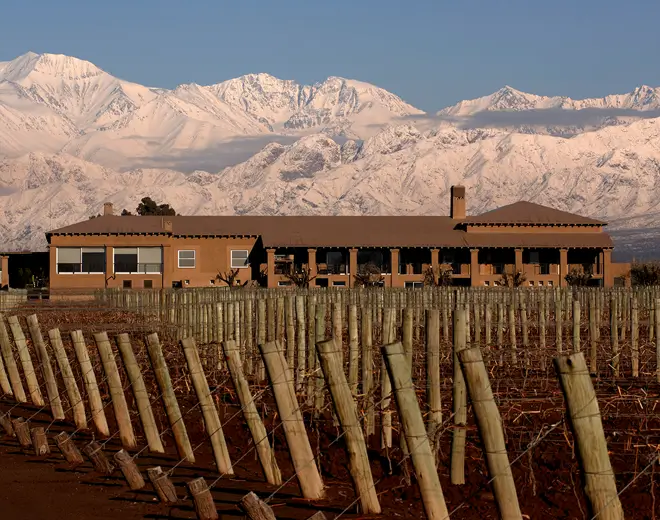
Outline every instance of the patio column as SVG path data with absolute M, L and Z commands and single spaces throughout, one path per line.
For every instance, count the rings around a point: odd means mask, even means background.
M 478 256 L 479 250 L 478 248 L 470 249 L 470 274 L 471 286 L 479 286 L 481 283 L 481 281 Z
M 310 278 L 317 276 L 317 272 L 318 272 L 317 268 L 316 251 L 318 251 L 314 248 L 311 248 L 307 250 L 308 252 L 308 267 L 310 270 Z
M 267 287 L 272 288 L 277 287 L 277 283 L 275 279 L 275 249 L 269 248 L 267 251 Z
M 352 288 L 355 284 L 355 276 L 358 272 L 358 257 L 357 259 L 358 249 L 356 248 L 350 248 L 349 251 L 349 277 L 348 286 Z
M 399 249 L 395 248 L 396 249 L 390 249 L 391 257 L 391 287 L 398 287 L 399 257 Z
M 604 287 L 614 287 L 614 273 L 612 269 L 612 263 L 611 259 L 612 251 L 611 249 L 603 250 L 603 283 Z
M 521 248 L 516 248 L 515 251 L 515 271 L 518 272 L 522 272 L 523 270 L 523 249 Z
M 566 282 L 565 278 L 568 273 L 568 267 L 567 254 L 568 250 L 565 248 L 561 248 L 559 252 L 560 252 L 560 262 L 559 277 L 560 275 L 559 286 L 564 287 L 566 286 Z
M 9 256 L 0 256 L 0 287 L 9 286 L 9 277 L 8 262 Z
M 435 248 L 430 250 L 431 252 L 431 266 L 433 270 L 434 273 L 438 273 L 439 263 L 439 250 Z

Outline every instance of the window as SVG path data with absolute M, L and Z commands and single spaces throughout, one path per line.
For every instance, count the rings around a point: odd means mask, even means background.
M 337 287 L 346 286 L 346 282 L 344 281 L 334 281 L 333 284 L 333 286 Z
M 162 264 L 162 251 L 161 247 L 140 247 L 136 248 L 114 248 L 114 272 L 122 274 L 149 273 L 157 274 L 161 272 Z
M 538 284 L 539 286 L 543 286 L 544 285 L 543 281 L 539 281 Z
M 489 281 L 485 281 L 484 284 L 484 286 L 488 287 L 490 286 L 490 282 Z
M 540 262 L 540 255 L 538 251 L 530 251 L 529 254 L 529 263 L 532 264 L 539 264 Z
M 178 268 L 195 268 L 196 264 L 196 254 L 195 250 L 178 250 Z
M 143 287 L 146 289 L 152 289 L 153 287 L 153 281 L 151 280 L 144 280 L 143 283 Z
M 547 284 L 549 286 L 553 286 L 553 281 L 548 281 Z
M 132 280 L 123 280 L 123 288 L 126 289 L 131 289 L 132 287 Z
M 248 262 L 249 250 L 231 250 L 231 268 L 245 268 L 249 266 Z
M 405 282 L 404 287 L 407 288 L 421 288 L 424 286 L 423 282 Z
M 531 281 L 529 281 L 529 285 L 530 287 L 534 286 L 534 281 L 529 280 Z
M 215 280 L 213 279 L 210 280 L 210 285 L 215 285 Z
M 292 284 L 292 282 L 288 281 L 278 281 L 278 286 L 282 286 L 280 287 L 287 286 L 291 286 Z
M 79 247 L 77 248 L 65 247 L 63 248 L 57 248 L 56 254 L 57 258 L 57 272 L 61 274 L 98 274 L 105 273 L 105 247 Z

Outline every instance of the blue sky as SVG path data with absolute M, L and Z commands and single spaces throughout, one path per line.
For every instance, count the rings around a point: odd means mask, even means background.
M 587 97 L 626 92 L 641 84 L 660 86 L 660 31 L 656 28 L 660 15 L 660 1 L 568 0 L 503 0 L 333 1 L 251 0 L 217 1 L 87 0 L 3 0 L 0 12 L 0 61 L 8 60 L 28 51 L 62 53 L 87 59 L 116 76 L 151 86 L 172 87 L 181 83 L 210 84 L 251 72 L 263 72 L 307 83 L 335 75 L 371 82 L 396 93 L 423 110 L 436 110 L 464 99 L 486 95 L 506 84 L 536 94 Z

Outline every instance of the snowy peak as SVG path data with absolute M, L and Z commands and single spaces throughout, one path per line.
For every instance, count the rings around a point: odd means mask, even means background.
M 103 71 L 90 62 L 73 57 L 57 54 L 38 54 L 29 52 L 11 61 L 5 63 L 3 68 L 0 63 L 0 81 L 21 82 L 32 75 L 70 80 L 80 80 L 105 74 Z

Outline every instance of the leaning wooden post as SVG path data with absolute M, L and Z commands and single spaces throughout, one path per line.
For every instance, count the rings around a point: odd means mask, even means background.
M 297 477 L 304 497 L 308 499 L 319 499 L 324 497 L 323 483 L 312 451 L 296 396 L 291 373 L 279 344 L 275 342 L 268 342 L 259 346 L 273 391 L 276 403 Z
M 58 448 L 68 463 L 70 467 L 74 468 L 84 463 L 82 455 L 69 435 L 65 432 L 61 432 L 55 436 L 55 441 Z
M 46 391 L 54 420 L 64 420 L 66 418 L 59 394 L 57 383 L 48 352 L 41 332 L 36 314 L 27 317 L 27 322 L 30 334 L 45 382 Z
M 222 427 L 215 404 L 212 397 L 206 377 L 203 371 L 198 351 L 195 342 L 193 338 L 183 338 L 181 342 L 193 385 L 199 401 L 207 433 L 210 439 L 216 464 L 220 473 L 227 475 L 234 475 L 229 454 Z
M 118 466 L 125 478 L 131 490 L 137 490 L 142 489 L 145 485 L 145 481 L 141 474 L 137 465 L 134 460 L 126 451 L 122 449 L 115 453 L 113 457 Z
M 66 390 L 70 405 L 73 410 L 74 421 L 78 430 L 87 428 L 87 421 L 84 404 L 79 390 L 65 350 L 62 341 L 59 329 L 52 329 L 48 331 L 50 343 L 55 353 L 56 358 Z
M 199 477 L 186 483 L 186 485 L 193 499 L 194 507 L 198 520 L 217 520 L 219 517 L 210 490 L 203 477 Z
M 554 359 L 555 367 L 565 398 L 570 423 L 576 442 L 579 459 L 584 476 L 585 492 L 589 501 L 592 515 L 600 520 L 623 520 L 624 516 L 620 501 L 617 493 L 616 482 L 610 461 L 597 398 L 583 353 L 578 353 L 568 356 L 561 356 Z
M 3 316 L 0 313 L 0 350 L 6 366 L 14 397 L 19 403 L 23 403 L 27 402 L 27 397 L 24 390 L 17 365 L 12 351 L 10 339 L 5 325 Z
M 164 453 L 164 447 L 156 423 L 147 389 L 139 366 L 136 359 L 128 334 L 122 333 L 116 337 L 116 342 L 124 363 L 125 368 L 135 400 L 139 415 L 150 452 L 155 453 Z
M 105 455 L 100 444 L 96 441 L 92 441 L 82 449 L 83 451 L 91 461 L 96 471 L 100 473 L 108 476 L 113 473 L 115 468 Z
M 109 389 L 122 444 L 125 448 L 132 449 L 138 445 L 135 437 L 130 415 L 114 354 L 106 332 L 94 333 L 94 339 L 98 348 Z
M 276 460 L 275 456 L 268 439 L 268 434 L 262 420 L 249 387 L 248 382 L 243 373 L 239 352 L 239 348 L 233 340 L 221 342 L 223 348 L 234 387 L 237 393 L 243 414 L 247 423 L 267 482 L 272 485 L 282 485 L 281 473 Z
M 383 356 L 394 390 L 394 395 L 407 443 L 409 449 L 420 490 L 425 511 L 429 520 L 447 519 L 449 515 L 436 468 L 435 457 L 432 452 L 417 399 L 409 367 L 402 344 L 398 342 L 383 346 Z
M 5 430 L 5 433 L 10 436 L 15 436 L 14 427 L 13 429 L 11 418 L 9 412 L 4 413 L 0 412 L 0 427 Z
M 148 477 L 160 501 L 165 504 L 176 504 L 178 500 L 176 489 L 169 478 L 168 474 L 163 472 L 161 466 L 156 466 L 147 470 Z
M 0 390 L 3 394 L 13 396 L 13 391 L 7 373 L 2 356 L 0 356 Z
M 160 342 L 157 334 L 153 333 L 147 337 L 147 348 L 157 382 L 161 392 L 169 422 L 175 438 L 179 454 L 183 458 L 192 463 L 195 462 L 194 454 L 174 391 L 168 368 L 164 358 Z
M 44 400 L 39 385 L 34 367 L 25 338 L 23 331 L 16 316 L 11 316 L 7 320 L 11 330 L 23 370 L 26 382 L 32 403 L 38 406 L 44 406 Z
M 92 419 L 99 434 L 103 437 L 108 437 L 110 434 L 108 425 L 95 374 L 90 360 L 89 355 L 82 331 L 78 330 L 70 332 L 73 345 L 80 368 L 87 392 Z
M 44 456 L 50 454 L 50 450 L 44 427 L 35 427 L 30 430 L 32 442 L 36 456 Z
M 454 311 L 453 320 L 453 398 L 454 428 L 452 434 L 451 461 L 450 473 L 451 483 L 455 485 L 465 485 L 465 457 L 467 422 L 467 395 L 464 377 L 459 360 L 458 353 L 467 347 L 465 330 L 466 326 L 466 309 L 458 308 Z
M 349 470 L 362 506 L 361 513 L 368 514 L 380 514 L 381 510 L 371 472 L 367 450 L 355 403 L 343 369 L 341 346 L 341 339 L 336 337 L 331 340 L 324 341 L 316 344 L 321 366 L 330 391 L 333 404 L 345 435 L 346 444 L 349 457 Z
M 18 417 L 12 421 L 12 425 L 18 441 L 22 449 L 26 450 L 32 446 L 32 440 L 30 432 L 29 422 L 22 417 Z
M 258 497 L 255 493 L 251 492 L 240 499 L 239 507 L 245 512 L 249 520 L 277 520 L 272 508 L 260 499 Z
M 494 399 L 493 393 L 486 368 L 479 347 L 460 350 L 458 355 L 466 382 L 480 434 L 483 442 L 489 473 L 493 481 L 494 494 L 502 520 L 514 519 L 518 520 L 522 518 L 515 486 L 507 453 L 501 417 Z

